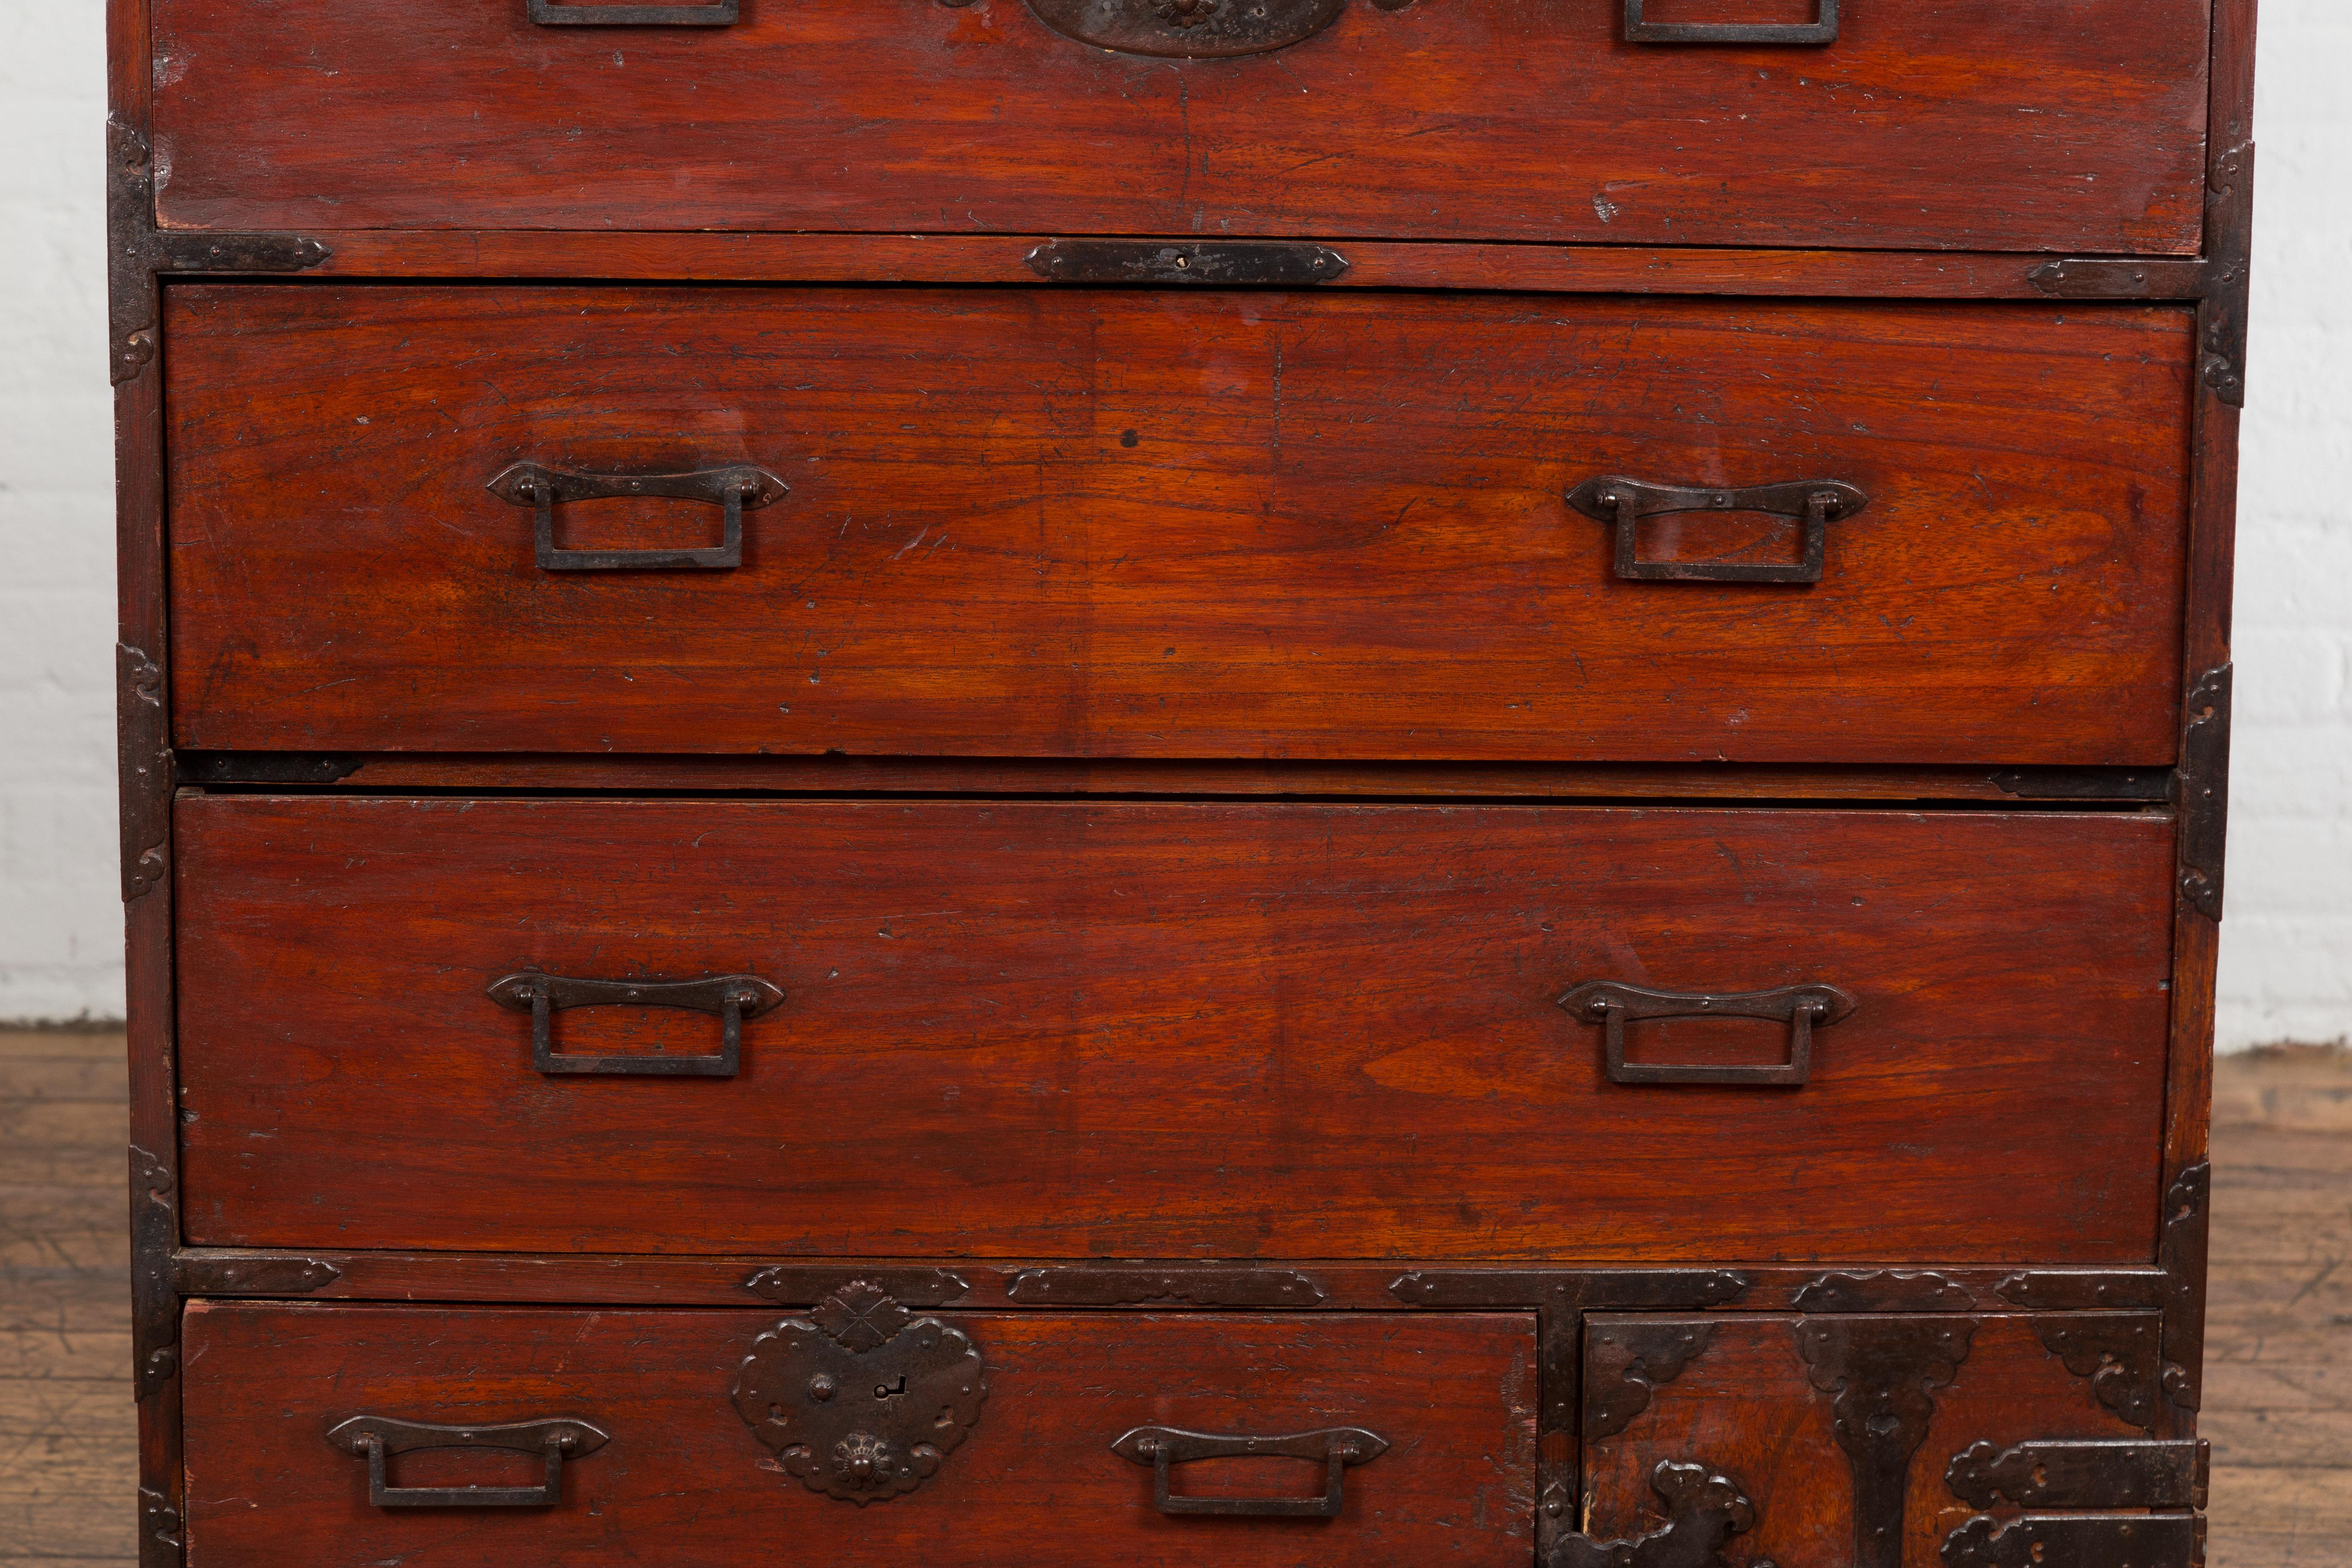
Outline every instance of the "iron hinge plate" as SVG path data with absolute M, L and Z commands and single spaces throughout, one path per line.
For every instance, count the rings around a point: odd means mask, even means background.
M 2178 818 L 2179 875 L 2181 895 L 2200 912 L 2218 922 L 2222 914 L 2233 667 L 2225 664 L 2206 671 L 2192 684 L 2186 700 L 2180 767 L 2177 774 L 2175 805 Z

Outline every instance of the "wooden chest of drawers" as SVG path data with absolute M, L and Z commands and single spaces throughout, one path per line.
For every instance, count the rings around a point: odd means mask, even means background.
M 2230 568 L 2251 194 L 2251 0 L 112 0 L 113 353 L 121 464 L 123 859 L 132 982 L 134 1271 L 147 1568 L 380 1563 L 1496 1564 L 1528 1568 L 2186 1568 L 2200 1562 L 2206 1089 L 2228 748 Z

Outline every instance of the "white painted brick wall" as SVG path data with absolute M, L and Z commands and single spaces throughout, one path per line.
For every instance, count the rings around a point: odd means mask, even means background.
M 2352 1037 L 2352 97 L 2341 86 L 2352 58 L 2352 8 L 2342 0 L 2264 0 L 2256 130 L 2261 150 L 2250 405 L 2245 421 L 2237 628 L 2235 792 L 2218 1030 L 2223 1046 Z M 5 0 L 0 7 L 0 1019 L 120 1015 L 122 994 L 113 828 L 110 407 L 104 369 L 101 0 Z

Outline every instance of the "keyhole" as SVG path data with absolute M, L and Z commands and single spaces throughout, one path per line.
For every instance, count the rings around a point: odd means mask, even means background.
M 907 1377 L 902 1373 L 895 1387 L 880 1384 L 876 1385 L 875 1394 L 877 1399 L 886 1401 L 894 1397 L 903 1395 L 907 1391 Z

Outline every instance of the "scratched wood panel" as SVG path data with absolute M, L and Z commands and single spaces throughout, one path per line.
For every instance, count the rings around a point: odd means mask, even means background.
M 203 285 L 169 291 L 173 727 L 190 748 L 1801 763 L 2168 764 L 2177 751 L 2190 312 L 2178 306 L 1673 301 L 1523 297 Z M 745 564 L 733 571 L 546 572 L 534 563 L 531 513 L 484 488 L 519 459 L 605 471 L 764 463 L 794 490 L 746 518 Z M 1567 504 L 1570 489 L 1602 474 L 1715 486 L 1838 478 L 1872 499 L 1831 529 L 1825 578 L 1814 586 L 1620 580 L 1608 527 Z M 558 508 L 569 545 L 676 546 L 716 538 L 716 506 L 608 500 Z M 1771 561 L 1794 552 L 1792 521 L 1685 514 L 1643 524 L 1643 551 L 1675 560 Z
M 436 801 L 184 798 L 176 817 L 184 1224 L 198 1244 L 908 1257 L 1240 1257 L 2146 1263 L 2153 1255 L 2169 944 L 2171 822 L 2147 816 L 1066 803 Z M 544 1078 L 530 1067 L 530 1020 L 484 994 L 493 979 L 530 965 L 579 977 L 762 973 L 789 994 L 782 1008 L 746 1026 L 738 1079 Z M 1821 1031 L 1813 1083 L 1799 1090 L 1607 1083 L 1599 1027 L 1555 1005 L 1585 979 L 1724 992 L 1829 982 L 1859 999 L 1853 1017 Z M 1635 1027 L 1636 1059 L 1772 1061 L 1788 1051 L 1786 1026 L 1709 1020 Z M 564 1049 L 711 1051 L 714 1018 L 593 1010 L 558 1018 Z
M 987 1395 L 978 1420 L 930 1479 L 911 1493 L 865 1508 L 813 1492 L 782 1471 L 730 1402 L 739 1365 L 781 1313 L 724 1310 L 455 1310 L 223 1304 L 190 1310 L 186 1401 L 190 1568 L 399 1562 L 408 1568 L 457 1568 L 501 1559 L 574 1564 L 789 1560 L 868 1568 L 952 1558 L 973 1568 L 1095 1568 L 1105 1562 L 1175 1565 L 1213 1559 L 1254 1568 L 1435 1563 L 1523 1568 L 1531 1556 L 1536 1335 L 1533 1315 L 939 1315 L 968 1334 L 986 1360 Z M 323 1440 L 327 1428 L 362 1413 L 445 1424 L 575 1415 L 610 1433 L 606 1447 L 566 1467 L 564 1504 L 550 1510 L 378 1510 L 368 1505 L 365 1466 Z M 1112 1453 L 1112 1440 L 1141 1425 L 1267 1435 L 1360 1426 L 1390 1440 L 1388 1452 L 1346 1472 L 1344 1513 L 1334 1521 L 1176 1518 L 1155 1510 L 1152 1472 Z M 1173 1480 L 1177 1490 L 1263 1496 L 1319 1491 L 1320 1466 L 1262 1461 L 1185 1468 L 1267 1473 Z M 495 1458 L 420 1454 L 395 1485 L 507 1481 Z
M 1328 235 L 1429 238 L 2190 253 L 2200 235 L 2207 93 L 2208 0 L 2072 0 L 2057 9 L 2004 0 L 1878 0 L 1850 5 L 1829 47 L 1673 47 L 1624 43 L 1619 0 L 1449 0 L 1350 5 L 1328 31 L 1273 55 L 1193 62 L 1108 54 L 1049 30 L 1018 0 L 748 0 L 732 28 L 533 27 L 517 0 L 155 0 L 153 29 L 160 214 L 168 225 L 220 228 L 592 228 Z M 1810 17 L 1811 0 L 1657 0 L 1653 15 L 1695 20 Z
M 1645 1325 L 1698 1330 L 1706 1342 L 1621 1429 L 1587 1441 L 1585 1465 L 1591 1534 L 1601 1539 L 1631 1538 L 1654 1527 L 1661 1506 L 1650 1480 L 1661 1460 L 1702 1464 L 1732 1478 L 1754 1505 L 1754 1526 L 1734 1539 L 1726 1557 L 1738 1563 L 1841 1563 L 1864 1561 L 1856 1542 L 1856 1516 L 1864 1497 L 1851 1459 L 1836 1439 L 1838 1362 L 1810 1365 L 1801 1351 L 1801 1319 L 1790 1315 L 1735 1313 L 1692 1319 L 1663 1316 L 1595 1317 L 1590 1326 L 1622 1332 Z M 1962 1356 L 1927 1364 L 1906 1387 L 1927 1394 L 1877 1406 L 1856 1402 L 1862 1421 L 1906 1411 L 1916 1443 L 1898 1509 L 1902 1568 L 1941 1568 L 1940 1548 L 1948 1536 L 1978 1511 L 1949 1490 L 1945 1473 L 1954 1456 L 1981 1441 L 2005 1447 L 2031 1439 L 2130 1439 L 2147 1435 L 2095 1399 L 2088 1380 L 2076 1377 L 2041 1342 L 2034 1318 L 2023 1313 L 1942 1318 L 1969 1330 Z M 2153 1315 L 2086 1313 L 2072 1321 L 2135 1319 L 2152 1337 Z M 1862 1319 L 1853 1327 L 1864 1335 L 1887 1320 Z M 1596 1363 L 1593 1376 L 1616 1370 Z M 1896 1525 L 1883 1512 L 1873 1522 Z

